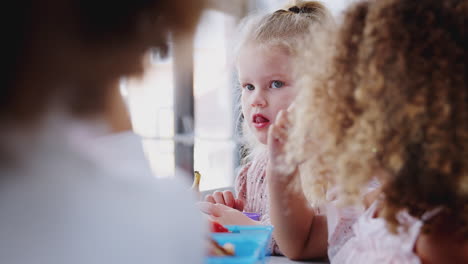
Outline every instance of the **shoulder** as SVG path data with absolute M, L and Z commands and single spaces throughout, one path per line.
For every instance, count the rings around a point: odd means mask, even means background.
M 42 263 L 52 263 L 51 256 L 59 260 L 53 263 L 98 263 L 105 259 L 112 259 L 114 263 L 133 263 L 137 258 L 139 263 L 203 263 L 203 239 L 206 228 L 202 216 L 194 205 L 194 200 L 186 182 L 178 179 L 162 180 L 149 177 L 133 177 L 129 175 L 117 176 L 106 170 L 102 171 L 85 162 L 79 163 L 75 160 L 72 167 L 62 160 L 57 165 L 45 171 L 35 170 L 29 174 L 27 170 L 16 171 L 11 184 L 4 183 L 2 187 L 9 187 L 7 192 L 1 193 L 2 201 L 1 208 L 9 217 L 0 220 L 0 231 L 6 231 L 13 234 L 8 244 L 3 244 L 0 248 L 0 262 L 5 262 L 3 256 L 17 246 L 26 243 L 31 246 L 31 252 L 45 252 L 39 255 L 16 256 L 7 263 L 27 263 L 25 257 L 33 257 Z M 63 252 L 59 257 L 51 252 Z M 42 243 L 34 243 L 40 236 Z M 22 208 L 17 210 L 19 203 Z
M 88 217 L 89 226 L 81 226 L 80 221 L 75 224 L 84 230 L 97 230 L 94 234 L 88 233 L 88 240 L 95 242 L 93 248 L 105 250 L 108 246 L 117 247 L 125 245 L 121 253 L 111 253 L 121 256 L 122 260 L 129 256 L 137 256 L 144 263 L 154 262 L 159 263 L 187 263 L 187 259 L 192 263 L 201 263 L 203 259 L 203 241 L 205 229 L 201 213 L 196 209 L 193 194 L 187 182 L 177 178 L 169 179 L 142 178 L 137 177 L 132 182 L 130 174 L 126 177 L 114 177 L 108 174 L 102 176 L 108 179 L 101 179 L 101 184 L 94 188 L 95 184 L 91 184 L 86 187 L 94 191 L 86 193 L 82 188 L 82 198 L 78 217 Z
M 94 200 L 100 200 L 85 208 L 80 214 L 92 214 L 90 221 L 92 224 L 90 230 L 98 230 L 96 236 L 90 234 L 90 239 L 96 242 L 95 248 L 106 247 L 106 243 L 116 246 L 125 245 L 124 259 L 128 254 L 140 257 L 146 261 L 155 260 L 159 263 L 175 263 L 179 264 L 186 263 L 189 259 L 194 263 L 201 263 L 203 258 L 203 237 L 205 229 L 200 212 L 196 209 L 190 188 L 185 182 L 178 179 L 158 179 L 132 182 L 124 178 L 108 179 L 108 187 L 94 192 Z M 109 238 L 103 235 L 108 233 L 113 233 Z
M 437 229 L 430 233 L 421 233 L 416 241 L 415 250 L 416 254 L 421 258 L 422 263 L 426 264 L 445 263 L 468 263 L 468 241 L 460 236 L 457 231 L 450 227 L 450 221 L 447 219 L 441 222 Z
M 422 263 L 426 264 L 433 263 L 468 263 L 468 241 L 457 241 L 453 239 L 453 237 L 446 235 L 433 235 L 421 234 L 418 239 L 415 248 L 416 253 L 421 259 Z
M 206 228 L 201 214 L 194 205 L 195 201 L 188 182 L 180 179 L 157 179 L 151 175 L 151 170 L 138 168 L 143 164 L 144 158 L 138 138 L 130 136 L 127 144 L 120 144 L 122 137 L 101 139 L 82 146 L 84 148 L 95 144 L 92 150 L 79 148 L 74 144 L 70 144 L 66 137 L 61 134 L 54 138 L 50 134 L 44 141 L 27 153 L 21 153 L 20 166 L 9 169 L 6 176 L 1 168 L 0 172 L 5 179 L 1 186 L 4 191 L 0 193 L 0 208 L 5 214 L 0 221 L 0 233 L 5 232 L 12 234 L 7 243 L 0 243 L 0 263 L 30 263 L 23 258 L 30 258 L 42 263 L 100 263 L 104 262 L 123 263 L 168 263 L 203 263 L 203 239 Z M 5 261 L 4 255 L 26 244 L 31 246 L 30 255 L 15 254 L 10 261 Z

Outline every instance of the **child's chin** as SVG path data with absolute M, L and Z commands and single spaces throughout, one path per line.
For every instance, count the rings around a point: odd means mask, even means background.
M 261 133 L 263 134 L 257 134 L 257 139 L 261 144 L 266 145 L 267 143 L 267 137 L 266 133 Z

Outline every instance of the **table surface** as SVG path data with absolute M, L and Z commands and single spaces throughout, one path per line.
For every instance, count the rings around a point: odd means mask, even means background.
M 306 261 L 294 261 L 287 259 L 289 258 L 284 257 L 272 256 L 267 259 L 267 263 L 270 264 L 295 264 L 306 263 L 325 264 L 329 262 Z

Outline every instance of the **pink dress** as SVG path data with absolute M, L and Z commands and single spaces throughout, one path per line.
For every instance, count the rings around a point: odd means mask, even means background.
M 353 226 L 361 215 L 365 212 L 365 208 L 363 206 L 345 207 L 339 207 L 337 204 L 336 197 L 338 194 L 338 188 L 333 188 L 327 192 L 327 200 L 329 201 L 325 206 L 327 218 L 328 238 L 328 256 L 331 261 L 338 252 L 346 243 L 350 239 L 355 236 Z M 367 186 L 363 193 L 363 196 L 377 189 L 380 185 L 378 181 L 374 179 Z
M 331 261 L 335 256 L 338 252 L 346 243 L 350 239 L 355 236 L 353 229 L 353 226 L 359 217 L 364 211 L 364 209 L 356 207 L 354 208 L 349 207 L 347 208 L 339 208 L 335 206 L 334 201 L 326 206 L 327 221 L 328 233 L 328 256 Z
M 352 227 L 354 235 L 350 238 L 345 243 L 334 256 L 330 258 L 331 263 L 367 263 L 390 264 L 421 264 L 419 257 L 414 252 L 415 243 L 420 233 L 423 222 L 411 216 L 405 212 L 401 212 L 397 217 L 402 226 L 407 226 L 407 231 L 400 227 L 397 234 L 393 234 L 388 230 L 384 219 L 374 217 L 380 200 L 376 200 L 365 212 L 362 216 L 360 216 Z M 428 219 L 436 214 L 437 210 L 425 215 L 422 219 Z
M 268 189 L 266 181 L 266 168 L 268 161 L 268 156 L 265 154 L 261 154 L 253 160 L 245 165 L 241 170 L 236 178 L 235 185 L 236 194 L 239 199 L 243 199 L 245 204 L 244 211 L 247 212 L 257 213 L 261 215 L 260 222 L 264 225 L 271 225 L 268 200 L 269 198 Z M 281 254 L 275 240 L 272 238 L 270 245 L 270 251 L 273 254 Z
M 237 197 L 244 200 L 244 211 L 258 213 L 261 215 L 260 223 L 266 225 L 271 225 L 268 197 L 269 197 L 266 181 L 266 169 L 268 158 L 266 154 L 259 156 L 255 159 L 244 166 L 236 179 L 235 186 Z M 328 199 L 332 201 L 325 206 L 328 223 L 328 253 L 330 260 L 339 250 L 354 234 L 352 227 L 355 222 L 364 211 L 364 208 L 338 208 L 331 197 L 335 194 L 336 189 L 332 189 L 328 194 Z M 273 238 L 270 244 L 270 249 L 273 254 L 282 254 Z M 377 181 L 373 181 L 369 184 L 365 193 L 375 190 L 379 185 Z

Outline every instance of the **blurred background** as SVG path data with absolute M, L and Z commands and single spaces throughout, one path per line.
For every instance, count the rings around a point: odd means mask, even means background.
M 210 0 L 211 9 L 205 12 L 195 32 L 176 46 L 172 44 L 166 56 L 150 54 L 150 64 L 143 78 L 133 80 L 123 79 L 121 83 L 121 92 L 129 108 L 134 130 L 143 138 L 143 146 L 153 171 L 157 177 L 170 177 L 165 175 L 183 174 L 191 178 L 193 170 L 199 170 L 203 176 L 199 188 L 204 191 L 232 186 L 240 163 L 239 150 L 240 146 L 237 132 L 239 116 L 237 102 L 236 79 L 231 54 L 238 24 L 243 17 L 252 13 L 274 11 L 289 2 L 278 0 Z M 353 0 L 324 0 L 323 2 L 331 11 L 334 16 L 338 18 L 340 13 Z

